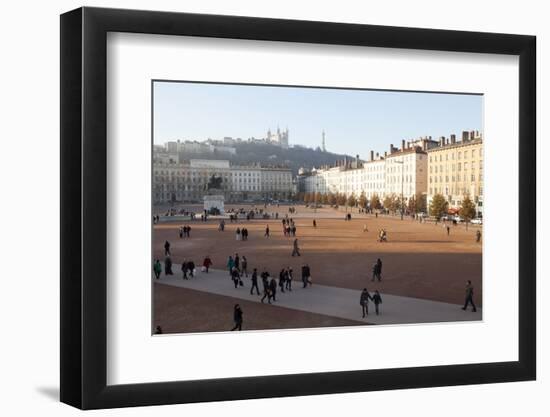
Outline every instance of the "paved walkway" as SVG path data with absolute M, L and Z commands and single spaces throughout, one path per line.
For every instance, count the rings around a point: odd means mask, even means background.
M 310 287 L 304 289 L 300 278 L 293 280 L 293 291 L 284 293 L 276 292 L 277 301 L 273 305 L 292 309 L 374 324 L 390 324 L 425 323 L 457 321 L 470 321 L 482 319 L 482 312 L 479 307 L 476 313 L 461 310 L 460 305 L 451 304 L 415 298 L 398 296 L 381 293 L 383 302 L 380 306 L 380 315 L 376 316 L 374 312 L 374 303 L 369 303 L 369 314 L 366 319 L 362 319 L 362 312 L 359 300 L 361 291 L 314 284 Z M 157 283 L 222 295 L 259 303 L 262 296 L 250 295 L 251 282 L 250 278 L 243 277 L 244 286 L 235 289 L 227 271 L 214 270 L 210 269 L 209 274 L 198 272 L 196 277 L 183 281 L 180 265 L 172 265 L 175 275 L 166 277 L 163 273 L 159 280 L 152 279 Z M 262 289 L 261 278 L 257 277 L 261 293 Z

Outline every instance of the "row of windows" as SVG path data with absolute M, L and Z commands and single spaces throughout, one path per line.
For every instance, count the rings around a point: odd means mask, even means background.
M 423 155 L 421 154 L 410 154 L 410 155 L 394 158 L 390 158 L 386 159 L 386 163 L 390 163 L 391 164 L 396 163 L 402 165 L 401 161 L 406 162 L 414 162 L 417 156 L 419 161 L 423 159 Z
M 459 194 L 463 195 L 467 195 L 471 192 L 471 188 L 463 187 L 448 186 L 444 187 L 439 187 L 429 188 L 429 194 L 433 195 L 434 194 L 441 194 L 446 196 Z M 477 195 L 482 197 L 483 193 L 483 187 L 479 186 L 477 189 Z
M 452 182 L 459 181 L 467 181 L 468 177 L 467 173 L 463 176 L 462 177 L 459 173 L 455 176 L 445 176 L 445 182 L 449 182 L 450 177 Z M 429 179 L 429 183 L 442 182 L 443 182 L 443 176 L 439 175 L 441 176 L 430 176 Z M 475 182 L 476 180 L 476 175 L 472 173 L 469 177 L 471 182 Z M 482 181 L 483 176 L 480 172 L 477 177 L 478 181 Z
M 477 155 L 482 158 L 482 148 L 479 148 L 476 153 L 476 149 L 469 150 L 465 150 L 464 152 L 460 151 L 456 153 L 456 158 L 461 161 L 463 154 L 465 159 L 470 157 L 473 158 Z M 439 161 L 440 162 L 444 160 L 455 160 L 455 152 L 451 153 L 446 153 L 444 159 L 442 153 L 438 155 L 433 155 L 429 157 L 429 162 L 435 162 Z M 451 156 L 449 159 L 449 155 Z
M 467 162 L 462 163 L 452 164 L 450 165 L 451 167 L 451 171 L 454 172 L 456 167 L 456 171 L 461 171 L 464 166 L 464 170 L 468 170 L 469 165 L 472 169 L 475 169 L 476 163 L 477 162 L 472 160 L 471 165 Z M 434 165 L 435 166 L 430 166 L 430 170 L 429 168 L 430 173 L 432 173 L 432 171 L 436 173 L 441 172 L 448 172 L 449 170 L 449 165 Z M 477 165 L 481 171 L 483 168 L 483 161 L 478 161 Z
M 393 176 L 387 178 L 387 182 L 388 184 L 392 184 L 401 183 L 401 176 Z M 413 182 L 413 177 L 409 175 L 404 175 L 403 178 L 403 182 L 407 182 L 408 183 Z

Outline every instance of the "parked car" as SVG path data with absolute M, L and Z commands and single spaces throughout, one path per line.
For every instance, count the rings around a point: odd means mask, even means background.
M 471 220 L 472 225 L 473 224 L 482 225 L 483 221 L 482 223 L 482 218 L 475 218 Z

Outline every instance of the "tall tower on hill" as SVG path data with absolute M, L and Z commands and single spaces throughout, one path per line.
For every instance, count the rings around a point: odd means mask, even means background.
M 325 136 L 325 132 L 323 129 L 322 134 L 322 144 L 321 148 L 323 152 L 326 152 L 326 147 Z

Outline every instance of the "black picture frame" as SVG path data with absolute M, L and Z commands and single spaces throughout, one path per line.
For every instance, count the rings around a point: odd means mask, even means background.
M 89 409 L 321 394 L 534 380 L 536 376 L 536 93 L 536 38 L 532 36 L 304 21 L 228 16 L 94 8 L 84 7 L 61 15 L 61 306 L 61 401 L 82 409 Z M 107 212 L 107 96 L 106 49 L 108 32 L 120 32 L 328 44 L 514 55 L 519 56 L 519 202 L 519 266 L 519 361 L 507 362 L 265 376 L 107 386 L 107 304 L 106 266 Z

